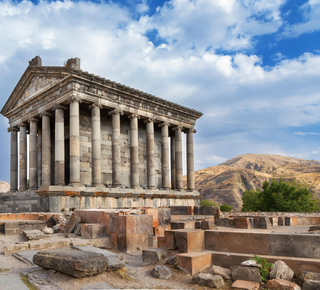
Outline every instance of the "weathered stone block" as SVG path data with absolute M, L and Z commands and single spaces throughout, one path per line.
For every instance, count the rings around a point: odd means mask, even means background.
M 320 288 L 320 281 L 318 280 L 307 280 L 303 283 L 302 290 L 319 290 Z
M 163 236 L 159 236 L 157 237 L 158 247 L 162 247 L 165 248 L 165 237 Z
M 28 251 L 29 249 L 29 245 L 27 244 L 17 244 L 13 245 L 4 247 L 4 254 L 5 256 L 10 255 L 16 252 L 23 251 Z
M 202 221 L 201 224 L 201 229 L 204 230 L 216 230 L 218 229 L 214 221 Z
M 200 286 L 206 286 L 210 288 L 218 288 L 218 289 L 224 286 L 224 281 L 222 277 L 218 275 L 207 274 L 203 273 L 199 273 L 195 275 L 194 275 L 192 279 L 192 283 L 196 284 Z
M 214 265 L 213 264 L 210 270 L 211 275 L 212 274 L 219 275 L 224 279 L 226 280 L 230 280 L 231 278 L 231 274 L 232 276 L 231 270 L 229 269 Z
M 144 210 L 146 215 L 151 215 L 152 217 L 153 227 L 156 228 L 159 226 L 159 213 L 157 208 L 147 208 Z
M 259 220 L 259 228 L 263 229 L 267 229 L 272 227 L 270 220 L 266 217 L 260 217 Z
M 289 281 L 291 281 L 294 275 L 294 273 L 290 267 L 288 267 L 286 263 L 280 260 L 279 260 L 275 262 L 271 269 L 270 274 L 270 278 L 273 279 L 281 279 Z
M 175 235 L 174 237 L 175 230 L 167 230 L 169 231 L 165 231 L 165 248 L 168 249 L 176 249 L 177 247 L 175 240 Z
M 33 262 L 37 265 L 45 269 L 52 269 L 59 272 L 75 277 L 85 277 L 95 275 L 103 272 L 106 270 L 108 263 L 108 259 L 104 255 L 96 253 L 88 252 L 81 251 L 72 249 L 55 249 L 57 250 L 42 251 L 38 252 L 33 258 Z
M 270 217 L 269 219 L 271 223 L 272 226 L 278 226 L 278 217 Z
M 159 262 L 166 257 L 167 250 L 163 248 L 156 248 L 154 249 L 146 249 L 142 251 L 142 261 L 144 265 L 148 265 L 155 264 Z
M 231 268 L 232 276 L 232 280 L 234 281 L 239 280 L 243 280 L 256 282 L 261 283 L 261 277 L 259 269 L 255 267 L 237 266 Z
M 272 280 L 268 280 L 266 284 L 267 289 L 274 290 L 300 290 L 301 288 L 296 284 L 292 282 L 286 280 L 278 279 L 270 279 Z
M 163 279 L 165 280 L 169 279 L 172 275 L 173 274 L 170 269 L 166 266 L 161 265 L 157 265 L 152 271 L 152 276 L 153 276 L 159 279 Z
M 278 217 L 278 226 L 284 226 L 284 218 L 282 217 Z
M 249 229 L 251 228 L 251 224 L 249 218 L 245 217 L 235 217 L 234 220 L 234 227 L 237 228 L 242 228 Z
M 177 254 L 177 261 L 180 267 L 193 275 L 202 271 L 207 268 L 211 267 L 211 253 L 209 252 L 195 252 L 191 253 Z
M 45 238 L 45 236 L 43 232 L 39 230 L 26 230 L 28 231 L 23 231 L 23 235 L 29 240 L 37 240 Z
M 231 288 L 232 289 L 250 290 L 259 290 L 260 288 L 260 283 L 249 281 L 240 280 L 236 280 L 236 281 L 232 283 Z
M 319 280 L 320 282 L 320 273 L 313 272 L 307 271 L 301 271 L 298 278 L 301 285 L 307 280 Z
M 171 219 L 170 208 L 166 208 L 162 207 L 163 208 L 158 208 L 158 218 L 159 226 L 170 225 L 171 221 Z
M 81 236 L 88 239 L 99 238 L 101 237 L 106 236 L 106 228 L 104 224 L 81 224 Z
M 143 233 L 127 235 L 125 234 L 119 234 L 117 238 L 117 244 L 118 250 L 128 253 L 134 253 L 140 251 L 144 249 L 151 248 L 153 247 L 153 234 Z
M 184 230 L 176 230 L 174 235 L 177 247 L 183 252 L 186 253 L 201 251 L 205 250 L 204 237 L 204 231 L 200 230 L 197 230 L 188 229 Z

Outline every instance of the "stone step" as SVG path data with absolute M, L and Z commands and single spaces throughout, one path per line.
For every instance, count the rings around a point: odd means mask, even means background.
M 302 271 L 320 272 L 320 259 L 308 258 L 287 257 L 283 256 L 260 255 L 258 256 L 265 259 L 272 264 L 278 260 L 283 260 L 294 272 L 296 276 Z M 212 264 L 220 267 L 229 268 L 233 266 L 238 266 L 242 262 L 250 259 L 254 257 L 254 254 L 249 254 L 228 252 L 212 251 L 206 251 L 206 253 L 211 253 L 212 257 Z
M 195 252 L 191 253 L 177 254 L 177 260 L 179 267 L 185 270 L 191 274 L 192 275 L 198 273 L 211 266 L 212 257 L 212 253 L 210 252 L 205 251 L 201 252 Z
M 196 229 L 182 229 L 178 230 L 175 230 L 165 231 L 165 248 L 168 249 L 174 249 L 178 248 L 181 252 L 186 253 L 203 251 L 205 249 L 204 244 L 204 231 Z

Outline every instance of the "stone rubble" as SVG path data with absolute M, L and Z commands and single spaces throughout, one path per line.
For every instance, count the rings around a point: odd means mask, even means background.
M 261 277 L 260 273 L 259 268 L 253 267 L 239 266 L 235 266 L 231 268 L 232 276 L 232 280 L 234 281 L 239 280 L 243 280 L 261 283 Z
M 158 279 L 162 279 L 166 280 L 170 278 L 172 275 L 173 274 L 171 270 L 166 266 L 161 265 L 157 265 L 152 271 L 152 276 L 158 278 Z
M 218 275 L 207 274 L 203 273 L 196 273 L 192 278 L 192 283 L 200 286 L 204 286 L 212 288 L 220 288 L 224 286 L 225 284 L 225 283 L 222 277 Z
M 225 280 L 231 280 L 231 276 L 232 274 L 230 269 L 225 268 L 218 266 L 212 265 L 211 270 L 210 268 L 210 273 L 214 275 L 219 275 Z
M 275 262 L 271 269 L 270 275 L 270 279 L 276 279 L 276 278 L 285 280 L 290 281 L 291 281 L 294 275 L 294 273 L 290 267 L 288 267 L 286 263 L 280 260 L 279 260 Z
M 301 290 L 300 286 L 292 282 L 286 280 L 275 278 L 277 279 L 272 279 L 267 281 L 266 286 L 268 289 L 273 290 L 271 289 L 278 290 Z

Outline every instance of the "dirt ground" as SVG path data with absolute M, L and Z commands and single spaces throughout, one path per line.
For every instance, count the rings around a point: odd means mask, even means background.
M 167 265 L 173 272 L 172 277 L 167 280 L 160 280 L 151 276 L 151 272 L 155 265 L 143 266 L 142 261 L 142 252 L 134 254 L 119 253 L 121 259 L 127 265 L 123 269 L 113 272 L 105 272 L 102 274 L 84 278 L 76 278 L 50 270 L 44 270 L 40 268 L 31 275 L 43 285 L 34 284 L 38 286 L 30 289 L 51 290 L 59 289 L 72 290 L 84 288 L 84 289 L 112 289 L 111 287 L 107 288 L 107 284 L 117 289 L 196 289 L 201 290 L 210 288 L 197 286 L 191 283 L 191 275 L 180 270 L 176 269 L 172 266 Z M 29 289 L 21 284 L 21 272 L 25 274 L 33 267 L 12 256 L 4 256 L 3 252 L 4 246 L 26 242 L 26 239 L 21 235 L 16 235 L 10 236 L 0 235 L 0 290 L 13 289 Z M 57 239 L 63 238 L 63 235 L 58 235 L 54 234 L 49 238 L 40 241 L 46 242 Z M 6 277 L 13 282 L 9 285 L 4 282 Z M 175 254 L 174 252 L 169 252 L 168 257 Z M 230 288 L 227 284 L 225 290 Z M 68 238 L 71 242 L 73 238 Z

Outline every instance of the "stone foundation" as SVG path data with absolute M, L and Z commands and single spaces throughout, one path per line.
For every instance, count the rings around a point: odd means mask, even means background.
M 198 191 L 191 191 L 157 190 L 141 189 L 117 188 L 74 186 L 46 186 L 37 191 L 20 191 L 7 193 L 0 196 L 0 213 L 35 212 L 55 212 L 68 211 L 76 209 L 101 209 L 124 208 L 138 208 L 147 207 L 152 208 L 178 206 L 198 206 L 200 201 Z

